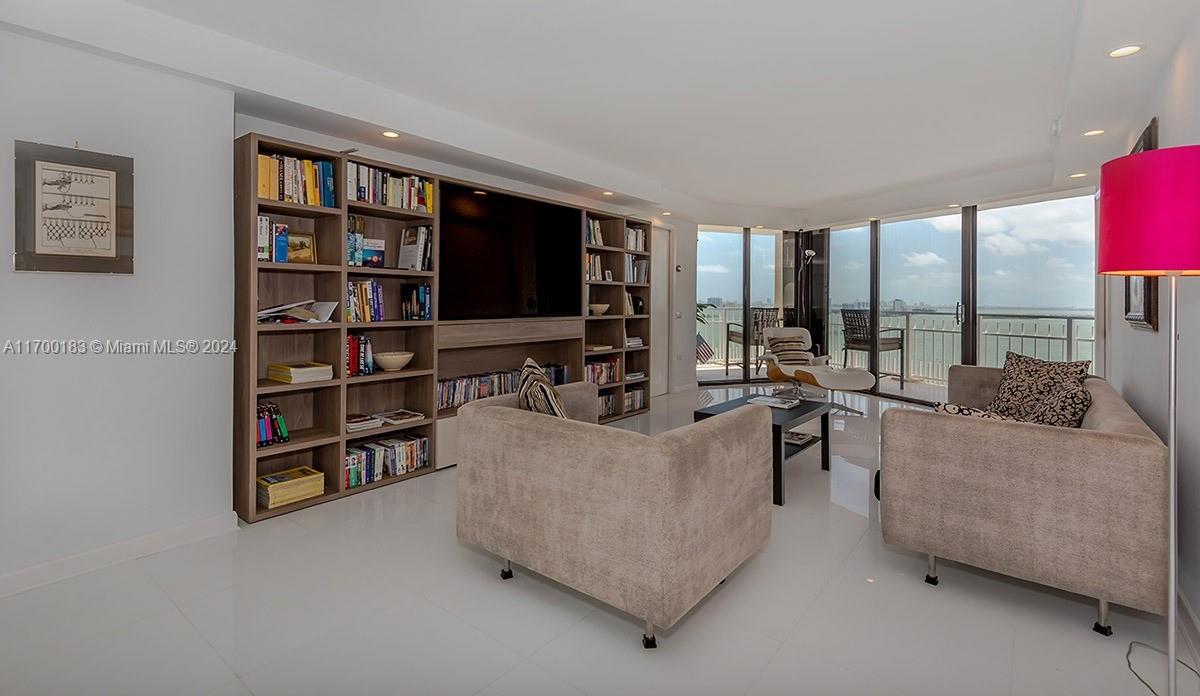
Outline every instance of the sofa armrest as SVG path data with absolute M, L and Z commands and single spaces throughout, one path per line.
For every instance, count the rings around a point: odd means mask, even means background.
M 889 409 L 881 419 L 881 526 L 885 542 L 1158 614 L 1165 610 L 1167 579 L 1167 450 L 1160 442 L 1137 435 L 973 418 L 906 409 Z
M 597 423 L 599 410 L 597 385 L 584 381 L 557 386 L 556 389 L 562 398 L 563 404 L 569 418 L 587 423 Z
M 765 545 L 770 533 L 772 510 L 772 441 L 770 408 L 764 406 L 748 405 L 659 435 L 654 441 L 666 463 L 668 483 L 664 524 L 669 564 L 665 570 L 666 590 L 663 627 L 671 626 L 739 565 Z
M 981 409 L 986 409 L 996 395 L 1003 373 L 1001 368 L 960 365 L 953 365 L 949 367 L 948 380 L 948 394 L 947 399 L 949 403 Z

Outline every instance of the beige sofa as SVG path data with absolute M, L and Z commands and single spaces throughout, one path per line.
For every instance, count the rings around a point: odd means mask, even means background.
M 515 396 L 492 397 L 467 404 L 458 410 L 460 449 L 457 488 L 457 532 L 460 540 L 476 544 L 508 561 L 530 569 L 645 621 L 644 647 L 656 647 L 654 627 L 669 628 L 767 542 L 771 524 L 771 416 L 766 406 L 748 406 L 652 437 L 621 429 L 597 425 L 597 387 L 585 382 L 558 387 L 571 421 L 517 409 Z M 501 577 L 512 577 L 509 565 Z
M 907 409 L 888 409 L 881 419 L 881 522 L 884 541 L 925 553 L 929 559 L 928 583 L 937 584 L 935 558 L 940 557 L 1099 599 L 1098 632 L 1110 635 L 1107 612 L 1109 602 L 1164 615 L 1167 599 L 1168 452 L 1161 441 L 1104 379 L 1090 378 L 1084 382 L 1093 400 L 1080 429 L 993 420 Z M 950 368 L 948 402 L 985 409 L 999 387 L 1001 369 L 957 366 Z

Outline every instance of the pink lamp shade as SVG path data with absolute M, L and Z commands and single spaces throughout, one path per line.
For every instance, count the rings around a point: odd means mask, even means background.
M 1127 275 L 1200 275 L 1200 144 L 1148 151 L 1111 160 L 1101 167 L 1097 269 L 1100 274 Z

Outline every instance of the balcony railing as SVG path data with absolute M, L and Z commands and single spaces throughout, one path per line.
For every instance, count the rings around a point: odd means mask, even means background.
M 997 367 L 1002 365 L 1007 350 L 1053 361 L 1093 359 L 1095 336 L 1095 317 L 1087 315 L 1055 315 L 1051 312 L 1026 314 L 1020 313 L 981 312 L 979 316 L 978 364 Z M 953 312 L 914 311 L 882 312 L 880 322 L 882 327 L 904 329 L 906 378 L 932 384 L 945 384 L 950 365 L 961 363 L 961 328 Z M 741 324 L 742 307 L 716 307 L 704 311 L 709 323 L 698 325 L 698 331 L 716 353 L 707 365 L 725 365 L 727 325 L 731 322 Z M 836 310 L 828 316 L 828 346 L 822 346 L 822 353 L 829 354 L 831 365 L 843 366 L 843 330 L 840 312 Z M 897 375 L 900 371 L 900 351 L 889 351 L 880 354 L 880 369 L 883 374 Z M 849 351 L 846 357 L 849 366 L 867 367 L 867 353 L 860 351 Z M 739 365 L 742 358 L 741 344 L 731 344 L 729 348 L 730 365 Z M 752 356 L 763 350 L 752 346 Z

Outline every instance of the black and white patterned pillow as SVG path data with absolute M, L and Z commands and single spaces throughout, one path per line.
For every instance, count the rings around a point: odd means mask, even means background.
M 996 395 L 986 409 L 1004 416 L 1021 420 L 1028 420 L 1035 409 L 1051 396 L 1067 387 L 1081 387 L 1083 380 L 1087 377 L 1090 361 L 1058 362 L 1045 361 L 1009 351 L 1006 355 L 1001 382 Z
M 993 420 L 1010 421 L 1014 421 L 1018 419 L 1003 416 L 992 411 L 954 404 L 941 402 L 934 403 L 934 412 L 949 415 L 967 416 Z
M 796 337 L 769 337 L 767 341 L 769 350 L 779 364 L 790 365 L 805 365 L 810 364 L 813 356 L 809 351 L 811 344 L 808 340 Z
M 1092 400 L 1090 392 L 1082 386 L 1067 386 L 1052 394 L 1034 409 L 1027 419 L 1028 422 L 1061 427 L 1080 428 L 1083 419 L 1090 407 Z
M 518 390 L 518 405 L 522 409 L 566 419 L 567 415 L 560 396 L 540 366 L 531 358 L 527 358 L 522 368 Z

